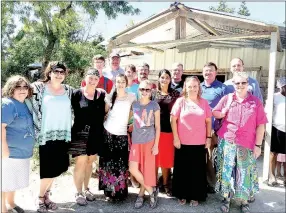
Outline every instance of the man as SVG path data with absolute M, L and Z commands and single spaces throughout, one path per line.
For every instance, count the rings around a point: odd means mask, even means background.
M 259 98 L 262 102 L 263 104 L 263 97 L 260 89 L 259 84 L 256 79 L 249 77 L 248 84 L 249 82 L 248 91 L 250 92 L 255 96 Z M 230 70 L 232 73 L 235 72 L 243 72 L 244 70 L 244 63 L 242 59 L 238 58 L 233 58 L 230 63 Z M 224 83 L 227 87 L 228 92 L 230 93 L 234 92 L 234 86 L 231 78 L 225 82 Z
M 124 70 L 120 67 L 120 55 L 117 53 L 111 53 L 110 56 L 110 69 L 107 69 L 103 71 L 103 76 L 104 76 L 108 78 L 114 83 L 115 83 L 115 79 L 118 74 L 124 74 Z
M 248 90 L 248 91 L 252 93 L 252 94 L 260 99 L 263 104 L 263 96 L 262 96 L 259 84 L 256 79 L 249 77 L 248 80 L 248 85 L 249 83 Z M 240 58 L 233 58 L 230 63 L 230 70 L 232 73 L 235 72 L 243 72 L 244 70 L 244 63 L 242 59 Z M 234 92 L 234 88 L 232 79 L 230 79 L 223 83 L 227 86 L 227 90 L 229 94 L 230 93 Z M 250 197 L 248 201 L 250 203 L 254 202 L 255 200 L 253 189 L 256 186 L 251 186 Z M 256 161 L 255 164 L 251 172 L 251 174 L 259 176 L 258 175 L 257 167 L 256 165 Z M 257 184 L 258 186 L 258 181 Z
M 176 90 L 182 94 L 183 86 L 184 82 L 182 80 L 183 68 L 183 64 L 179 63 L 178 64 L 177 62 L 172 65 L 171 73 L 172 77 L 171 88 Z
M 102 72 L 105 65 L 105 59 L 101 54 L 94 56 L 92 60 L 93 66 L 95 68 L 99 71 L 100 77 L 99 82 L 97 86 L 97 88 L 101 88 L 105 90 L 109 94 L 113 86 L 113 82 L 109 79 L 108 78 L 103 76 Z M 83 88 L 86 84 L 87 83 L 83 80 L 81 83 L 81 85 Z
M 150 72 L 149 68 L 150 69 L 149 65 L 147 63 L 143 63 L 143 64 L 137 66 L 137 70 L 138 78 L 133 82 L 140 84 L 140 82 L 144 80 L 148 80 L 148 77 Z M 156 84 L 153 83 L 152 85 L 152 89 L 156 89 L 157 85 L 156 87 Z
M 206 99 L 208 102 L 212 110 L 217 104 L 223 96 L 227 94 L 227 87 L 222 83 L 217 80 L 216 79 L 217 72 L 217 68 L 216 64 L 212 62 L 209 62 L 203 66 L 203 76 L 204 80 L 201 84 L 202 92 L 202 98 Z M 207 161 L 207 171 L 208 189 L 209 193 L 215 193 L 214 189 L 216 181 L 214 165 L 212 163 L 212 155 L 214 147 L 217 145 L 217 137 L 213 132 L 212 137 L 212 142 L 211 146 L 208 150 L 207 155 L 208 156 Z M 214 117 L 212 120 L 212 130 L 214 126 Z

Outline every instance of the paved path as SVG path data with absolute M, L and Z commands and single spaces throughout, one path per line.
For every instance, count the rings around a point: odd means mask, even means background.
M 54 183 L 52 199 L 58 202 L 60 208 L 56 212 L 72 213 L 73 212 L 98 212 L 102 213 L 107 212 L 219 212 L 220 202 L 220 197 L 216 194 L 209 196 L 206 202 L 197 207 L 190 207 L 187 205 L 183 206 L 179 205 L 176 199 L 167 197 L 163 194 L 159 194 L 159 204 L 157 208 L 153 210 L 151 210 L 146 202 L 144 207 L 138 210 L 133 209 L 133 203 L 136 198 L 137 189 L 129 188 L 129 192 L 130 194 L 127 200 L 122 203 L 112 203 L 105 201 L 102 191 L 97 191 L 97 179 L 91 179 L 91 189 L 94 193 L 98 194 L 97 201 L 90 203 L 85 207 L 79 207 L 74 202 L 74 197 L 75 189 L 73 182 L 71 168 L 68 173 L 58 178 Z M 256 197 L 256 201 L 250 206 L 252 212 L 285 212 L 285 188 L 282 186 L 273 188 L 264 184 L 260 184 L 260 192 Z M 35 201 L 37 196 L 39 183 L 39 175 L 35 172 L 33 172 L 31 178 L 29 187 L 20 191 L 16 196 L 16 202 L 28 212 L 36 212 Z M 261 180 L 262 170 L 262 165 L 263 159 L 259 158 L 258 167 Z M 239 206 L 234 203 L 231 209 L 231 213 L 239 212 Z

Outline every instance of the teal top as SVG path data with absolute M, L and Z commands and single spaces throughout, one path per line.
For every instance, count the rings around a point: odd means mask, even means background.
M 50 93 L 48 88 L 46 87 L 43 94 L 42 105 L 42 118 L 41 131 L 39 137 L 39 145 L 45 145 L 47 141 L 54 140 L 63 140 L 67 142 L 71 141 L 71 131 L 72 121 L 71 102 L 66 92 L 62 95 L 54 95 Z

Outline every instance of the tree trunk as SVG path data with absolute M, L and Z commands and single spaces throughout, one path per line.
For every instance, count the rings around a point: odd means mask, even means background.
M 48 43 L 44 51 L 44 56 L 42 62 L 42 67 L 41 72 L 42 70 L 42 77 L 43 75 L 45 70 L 48 65 L 48 64 L 50 61 L 54 48 L 55 44 L 57 40 L 57 37 L 53 35 L 49 35 L 48 38 Z

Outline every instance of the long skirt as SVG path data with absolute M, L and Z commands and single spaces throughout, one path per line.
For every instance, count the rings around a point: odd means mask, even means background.
M 128 193 L 128 187 L 127 183 L 128 177 L 128 139 L 127 135 L 114 135 L 105 130 L 101 156 L 100 155 L 99 162 L 99 190 L 104 190 L 105 197 L 106 196 L 116 200 L 123 200 L 127 197 Z
M 217 166 L 218 166 L 216 190 L 218 192 L 225 198 L 229 198 L 232 193 L 234 198 L 240 199 L 246 201 L 249 200 L 248 199 L 259 191 L 258 178 L 256 164 L 255 159 L 253 156 L 253 151 L 251 150 L 227 141 L 225 139 L 219 138 L 217 158 L 218 163 Z
M 167 168 L 172 168 L 174 164 L 174 152 L 173 137 L 173 133 L 168 133 L 162 132 L 160 133 L 159 148 L 159 152 L 157 156 L 156 154 L 156 167 Z
M 63 173 L 67 171 L 69 166 L 69 158 L 68 151 L 69 145 L 66 141 L 60 140 L 56 140 L 54 141 L 47 141 L 45 145 L 40 145 L 39 148 L 39 157 L 40 175 L 40 179 L 49 178 L 54 178 L 59 176 Z
M 192 200 L 201 201 L 205 201 L 207 196 L 207 189 L 206 166 L 206 152 L 205 145 L 181 145 L 181 149 L 175 149 L 175 157 L 173 175 L 172 188 L 172 192 L 173 196 L 179 199 L 185 199 L 188 201 Z
M 6 159 L 2 159 L 2 192 L 10 192 L 18 190 L 27 187 L 29 184 L 30 163 L 30 159 L 24 159 L 4 158 Z

